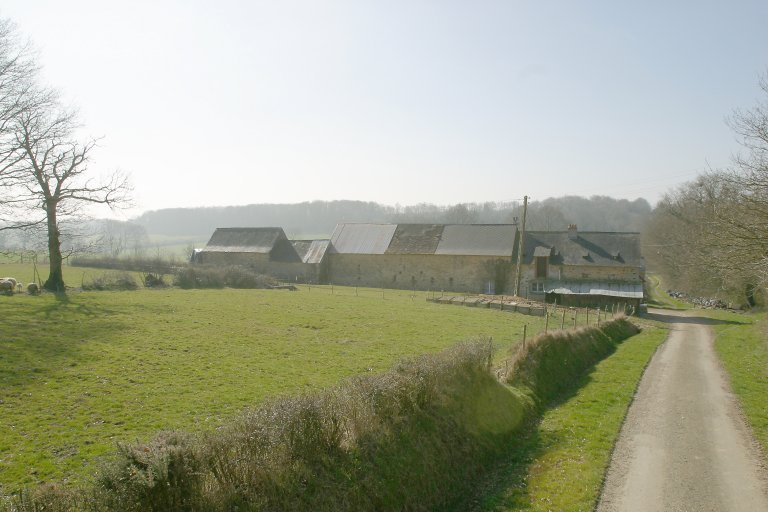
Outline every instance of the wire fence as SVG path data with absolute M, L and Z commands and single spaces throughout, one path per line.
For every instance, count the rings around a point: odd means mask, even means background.
M 299 290 L 309 293 L 343 297 L 357 297 L 409 302 L 424 301 L 445 305 L 495 310 L 502 314 L 514 314 L 516 320 L 514 328 L 520 332 L 515 334 L 523 342 L 537 335 L 551 331 L 575 329 L 580 327 L 597 326 L 620 315 L 632 316 L 636 314 L 634 306 L 619 302 L 601 307 L 574 307 L 533 301 L 510 296 L 480 295 L 447 292 L 443 290 L 404 290 L 400 289 L 341 286 L 330 284 L 310 284 L 280 283 L 283 287 Z

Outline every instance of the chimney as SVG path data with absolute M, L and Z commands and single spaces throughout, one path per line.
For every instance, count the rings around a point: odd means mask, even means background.
M 577 225 L 575 224 L 569 224 L 568 229 L 568 236 L 570 240 L 576 240 L 578 237 L 578 232 Z

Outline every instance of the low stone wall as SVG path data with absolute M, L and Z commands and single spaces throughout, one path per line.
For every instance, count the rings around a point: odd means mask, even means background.
M 490 308 L 512 313 L 517 313 L 534 316 L 546 316 L 546 307 L 542 304 L 527 302 L 516 300 L 500 298 L 493 298 L 485 296 L 447 296 L 428 298 L 427 301 L 442 304 L 447 304 L 472 307 Z

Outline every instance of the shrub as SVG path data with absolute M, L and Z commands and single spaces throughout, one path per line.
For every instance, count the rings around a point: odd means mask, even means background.
M 202 466 L 195 440 L 187 434 L 176 432 L 161 432 L 148 444 L 118 444 L 118 455 L 105 465 L 97 482 L 104 505 L 110 510 L 139 511 L 187 511 L 204 509 L 201 498 L 202 486 Z
M 256 273 L 247 268 L 239 266 L 228 266 L 224 267 L 214 266 L 191 265 L 176 269 L 174 276 L 174 284 L 182 288 L 221 288 L 225 287 L 240 288 L 266 288 L 278 284 L 276 280 L 268 276 Z
M 93 497 L 78 490 L 65 488 L 57 484 L 46 483 L 32 490 L 26 490 L 4 503 L 0 500 L 0 511 L 47 512 L 72 512 L 82 510 L 95 510 Z
M 144 286 L 147 288 L 159 288 L 166 287 L 167 285 L 162 274 L 151 272 L 148 273 L 144 273 L 143 276 Z
M 466 488 L 498 446 L 478 432 L 471 433 L 455 414 L 476 398 L 465 390 L 470 383 L 502 388 L 489 372 L 490 344 L 484 341 L 462 345 L 446 352 L 404 361 L 388 373 L 355 378 L 331 390 L 315 394 L 274 400 L 244 414 L 236 422 L 209 435 L 205 443 L 208 448 L 208 464 L 216 482 L 216 501 L 225 511 L 244 504 L 254 510 L 430 510 L 453 499 Z
M 134 277 L 128 273 L 123 272 L 121 273 L 106 273 L 83 282 L 82 287 L 83 290 L 96 290 L 100 291 L 111 290 L 136 290 L 138 285 Z
M 528 387 L 542 403 L 546 403 L 566 389 L 572 389 L 585 371 L 614 351 L 618 343 L 639 332 L 639 328 L 624 317 L 620 317 L 598 327 L 592 326 L 569 331 L 555 331 L 537 336 L 526 344 L 516 346 L 510 361 L 507 382 L 513 385 Z
M 106 256 L 80 256 L 70 259 L 71 266 L 81 267 L 98 268 L 143 272 L 150 272 L 162 274 L 168 274 L 172 273 L 175 265 L 172 260 L 168 260 L 158 257 L 149 258 L 145 257 L 130 257 L 122 258 Z

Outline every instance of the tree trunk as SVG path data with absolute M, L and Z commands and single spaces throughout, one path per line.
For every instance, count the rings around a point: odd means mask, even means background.
M 49 276 L 43 286 L 47 290 L 58 293 L 65 293 L 65 285 L 63 279 L 61 246 L 60 233 L 58 228 L 56 204 L 49 204 L 46 206 L 47 220 L 48 243 L 49 261 L 50 263 Z

